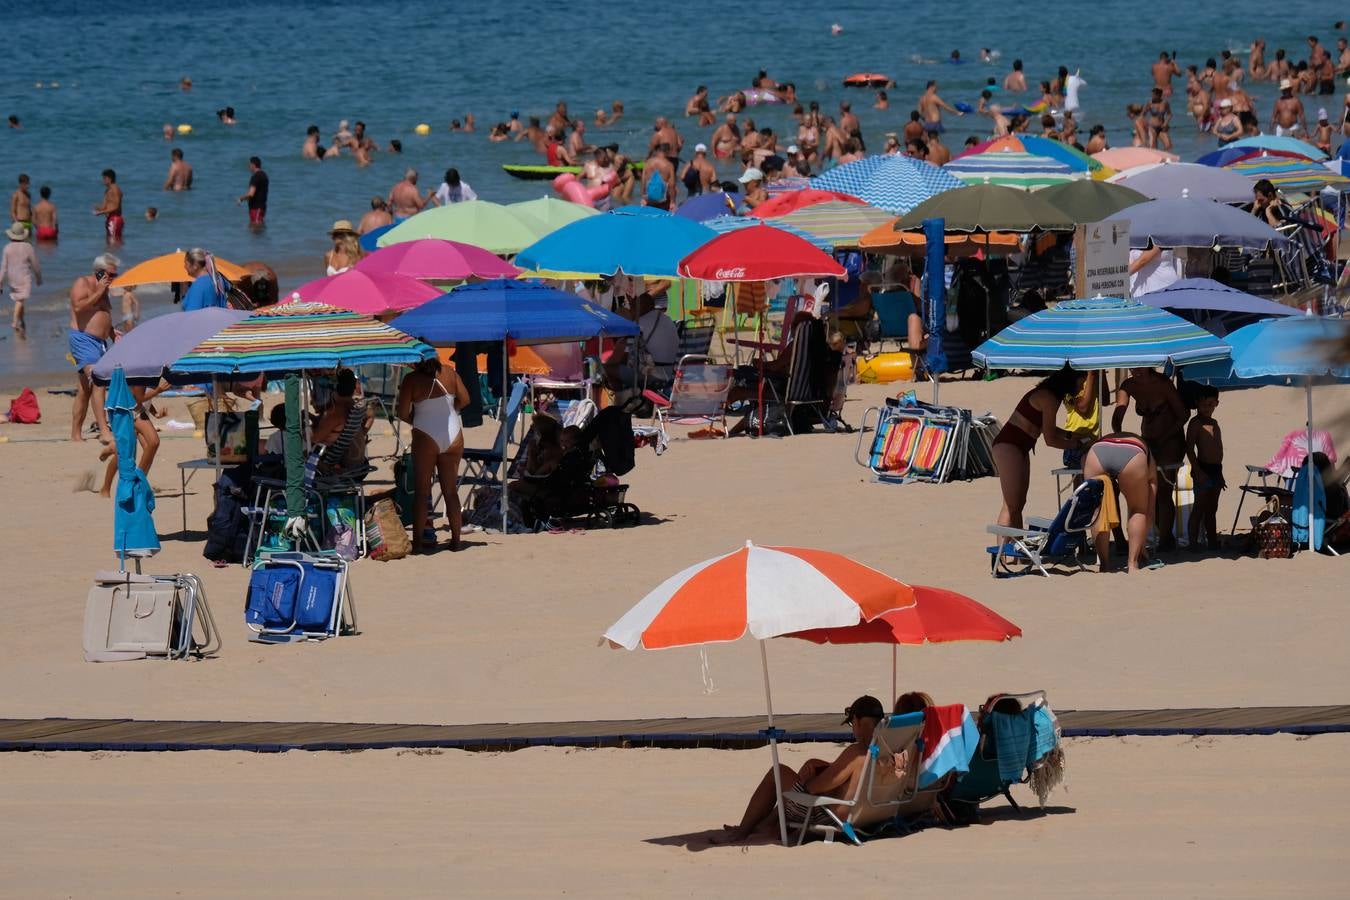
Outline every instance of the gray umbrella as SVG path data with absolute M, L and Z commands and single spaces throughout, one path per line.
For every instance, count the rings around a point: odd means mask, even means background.
M 1181 199 L 1210 200 L 1225 203 L 1248 202 L 1253 199 L 1253 181 L 1231 170 L 1192 163 L 1163 163 L 1132 174 L 1127 173 L 1115 182 L 1155 199 Z
M 1151 244 L 1163 247 L 1237 247 L 1254 251 L 1287 244 L 1288 240 L 1264 222 L 1239 209 L 1207 200 L 1168 199 L 1148 201 L 1119 211 L 1116 217 L 1130 220 L 1130 244 L 1133 249 L 1145 249 Z
M 230 325 L 250 316 L 248 311 L 225 308 L 207 308 L 195 311 L 170 313 L 144 321 L 121 338 L 93 367 L 93 379 L 102 384 L 111 380 L 114 370 L 121 365 L 130 383 L 158 382 L 165 368 L 206 340 Z

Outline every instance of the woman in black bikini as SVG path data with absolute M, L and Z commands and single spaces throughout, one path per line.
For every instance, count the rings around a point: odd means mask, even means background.
M 1075 371 L 1067 367 L 1046 378 L 1021 398 L 1014 411 L 995 438 L 992 450 L 1002 489 L 1003 502 L 997 524 L 1017 528 L 1023 527 L 1022 512 L 1026 501 L 1030 478 L 1030 458 L 1038 439 L 1043 436 L 1047 446 L 1061 450 L 1078 448 L 1084 444 L 1083 439 L 1059 427 L 1056 418 L 1064 399 L 1079 395 L 1088 373 Z

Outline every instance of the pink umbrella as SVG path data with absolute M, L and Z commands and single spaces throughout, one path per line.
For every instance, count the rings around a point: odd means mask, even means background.
M 461 281 L 471 278 L 491 279 L 516 277 L 520 270 L 484 249 L 470 244 L 434 238 L 427 238 L 390 245 L 378 250 L 364 258 L 354 266 L 357 270 L 369 273 L 385 273 L 432 281 Z
M 293 294 L 303 301 L 320 303 L 367 315 L 376 316 L 409 310 L 441 295 L 443 291 L 410 277 L 394 274 L 350 269 L 345 271 L 309 282 L 296 289 Z
M 1151 148 L 1130 146 L 1126 147 L 1109 148 L 1094 154 L 1091 157 L 1106 166 L 1119 172 L 1139 166 L 1167 162 L 1175 162 L 1180 158 L 1175 154 Z

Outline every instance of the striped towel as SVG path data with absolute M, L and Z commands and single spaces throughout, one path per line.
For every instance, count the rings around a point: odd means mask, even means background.
M 923 752 L 919 770 L 918 787 L 922 789 L 930 786 L 951 772 L 966 773 L 979 741 L 979 732 L 967 707 L 961 704 L 924 709 L 924 724 L 921 736 Z

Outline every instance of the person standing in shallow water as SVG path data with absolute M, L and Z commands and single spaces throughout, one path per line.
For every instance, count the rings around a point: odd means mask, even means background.
M 259 157 L 255 156 L 249 158 L 250 177 L 246 193 L 240 196 L 236 202 L 248 204 L 249 222 L 250 228 L 256 230 L 264 228 L 267 209 L 270 182 Z
M 116 182 L 116 172 L 112 169 L 106 169 L 101 173 L 105 191 L 102 203 L 93 209 L 93 216 L 104 215 L 106 240 L 109 246 L 121 245 L 124 230 L 123 203 L 124 197 L 121 189 Z

